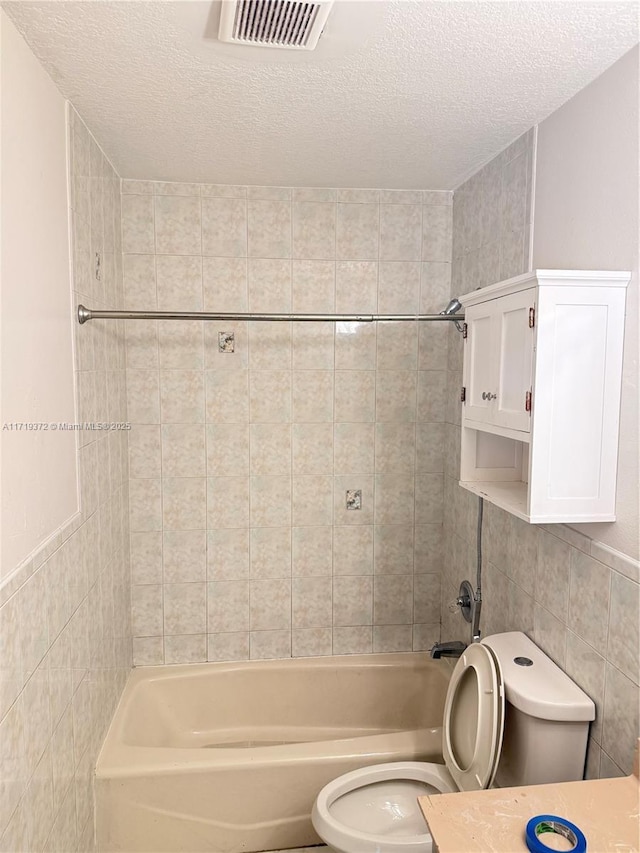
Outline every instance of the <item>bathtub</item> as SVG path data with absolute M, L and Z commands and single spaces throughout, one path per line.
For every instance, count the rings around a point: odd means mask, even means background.
M 130 675 L 97 761 L 95 787 L 98 852 L 197 853 L 244 853 L 320 844 L 309 817 L 315 796 L 328 781 L 345 772 L 375 763 L 417 759 L 441 762 L 441 728 L 445 695 L 451 670 L 449 662 L 431 660 L 425 652 L 138 668 Z

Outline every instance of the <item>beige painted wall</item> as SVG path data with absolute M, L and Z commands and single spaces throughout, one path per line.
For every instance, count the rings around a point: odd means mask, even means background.
M 68 219 L 65 101 L 3 11 L 1 24 L 1 71 L 2 295 L 1 336 L 2 358 L 0 422 L 75 422 Z M 78 499 L 75 433 L 58 431 L 22 432 L 2 430 L 2 553 L 0 579 L 5 577 L 78 511 Z
M 639 49 L 635 48 L 539 126 L 535 195 L 533 268 L 628 269 L 635 272 L 628 288 L 617 495 L 617 523 L 577 526 L 583 533 L 635 558 L 639 557 L 638 498 L 638 96 L 638 67 Z

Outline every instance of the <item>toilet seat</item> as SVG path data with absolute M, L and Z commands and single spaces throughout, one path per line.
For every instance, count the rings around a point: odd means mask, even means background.
M 432 840 L 419 811 L 417 796 L 488 788 L 494 779 L 501 751 L 505 711 L 504 690 L 499 662 L 491 648 L 485 645 L 473 644 L 467 648 L 457 663 L 449 683 L 445 704 L 443 726 L 443 755 L 446 766 L 423 762 L 401 762 L 374 765 L 342 775 L 325 786 L 318 795 L 312 812 L 312 822 L 319 835 L 329 846 L 342 853 L 394 853 L 398 851 L 432 853 Z M 387 782 L 392 796 L 380 796 L 376 786 L 383 786 Z M 407 783 L 408 792 L 390 783 Z M 375 824 L 378 831 L 370 831 Z
M 362 811 L 356 813 L 351 821 L 335 816 L 334 808 L 337 801 L 361 790 L 366 795 L 366 789 L 371 789 L 380 784 L 407 781 L 424 785 L 424 789 L 415 795 L 427 795 L 431 792 L 448 793 L 457 791 L 455 782 L 444 765 L 421 762 L 397 762 L 370 766 L 344 774 L 326 785 L 319 794 L 313 807 L 312 820 L 314 826 L 325 843 L 339 851 L 357 851 L 361 853 L 381 853 L 385 851 L 402 851 L 406 852 L 431 850 L 431 836 L 424 823 L 415 796 L 411 802 L 420 820 L 421 833 L 400 835 L 388 831 L 382 834 L 369 832 L 361 828 L 364 821 L 357 815 L 363 815 Z M 366 819 L 382 815 L 381 809 L 373 802 L 367 804 Z M 393 812 L 394 802 L 386 804 Z
M 504 727 L 504 708 L 505 700 L 500 667 L 494 652 L 487 645 L 473 644 L 467 648 L 459 660 L 451 677 L 445 701 L 443 728 L 443 756 L 447 767 L 460 791 L 480 790 L 489 787 L 494 779 L 501 751 Z

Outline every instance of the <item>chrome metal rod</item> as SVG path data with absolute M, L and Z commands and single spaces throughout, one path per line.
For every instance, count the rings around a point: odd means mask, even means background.
M 379 321 L 433 321 L 456 322 L 464 319 L 464 314 L 449 315 L 443 314 L 400 314 L 396 315 L 362 314 L 290 314 L 244 313 L 193 312 L 151 311 L 97 310 L 87 308 L 79 304 L 77 314 L 79 323 L 83 324 L 91 319 L 160 320 L 199 320 L 203 321 L 218 320 L 286 322 L 356 322 L 367 323 Z

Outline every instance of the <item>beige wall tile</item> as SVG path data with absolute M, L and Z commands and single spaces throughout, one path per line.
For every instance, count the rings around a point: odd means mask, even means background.
M 418 261 L 396 260 L 394 261 L 382 261 L 379 266 L 378 299 L 378 311 L 382 314 L 394 313 L 405 314 L 413 314 L 419 310 L 421 265 Z
M 287 313 L 291 311 L 292 292 L 291 275 L 291 261 L 281 259 L 289 255 L 267 255 L 265 256 L 252 256 L 248 263 L 248 288 L 249 308 L 251 312 L 260 313 Z
M 334 340 L 334 324 L 317 322 L 310 323 L 300 322 L 292 324 L 292 352 L 294 369 L 324 369 L 333 370 L 334 366 L 335 345 Z
M 249 425 L 234 423 L 207 423 L 206 428 L 206 442 L 207 476 L 220 476 L 249 475 Z
M 373 541 L 373 525 L 349 525 L 334 527 L 333 545 L 334 549 L 333 558 L 333 575 L 368 575 L 373 573 L 374 546 Z
M 405 473 L 412 474 L 415 469 L 416 443 L 416 425 L 412 423 L 376 423 L 375 428 L 375 473 L 393 473 L 400 474 Z
M 379 625 L 411 624 L 413 620 L 413 575 L 376 575 L 374 579 L 374 605 L 373 616 L 374 624 Z
M 338 655 L 349 654 L 364 654 L 371 653 L 373 648 L 373 630 L 371 626 L 353 627 L 334 627 L 333 632 L 333 653 Z
M 328 526 L 292 527 L 292 573 L 294 577 L 313 577 L 331 575 L 333 562 L 333 527 Z
M 273 201 L 251 200 L 251 195 L 248 204 L 248 253 L 251 258 L 291 258 L 291 207 L 287 201 Z
M 292 424 L 292 459 L 293 471 L 294 475 L 317 474 L 329 474 L 333 472 L 334 462 L 334 448 L 333 425 L 329 423 L 317 423 L 311 424 Z
M 535 594 L 537 601 L 557 616 L 566 622 L 568 617 L 569 595 L 569 581 L 571 557 L 571 548 L 563 542 L 551 535 L 544 532 L 540 532 Z
M 160 370 L 160 393 L 161 415 L 163 423 L 203 423 L 205 419 L 205 404 L 204 379 L 202 371 L 188 370 Z
M 408 261 L 421 259 L 422 227 L 422 211 L 419 204 L 384 204 L 380 204 L 380 259 L 388 261 Z
M 183 582 L 204 582 L 206 578 L 206 560 L 207 542 L 206 531 L 202 530 L 177 531 L 172 530 L 166 530 L 163 534 L 163 577 L 165 585 Z M 182 633 L 179 631 L 174 631 L 170 633 Z
M 217 633 L 208 635 L 208 661 L 214 661 L 239 660 L 245 660 L 249 659 L 249 632 L 232 632 L 230 633 Z
M 207 528 L 238 528 L 247 527 L 249 523 L 249 478 L 242 476 L 216 476 L 207 478 Z
M 294 201 L 293 206 L 293 257 L 304 259 L 334 259 L 336 250 L 336 205 L 332 203 L 301 201 Z
M 202 250 L 204 255 L 220 257 L 247 257 L 247 202 L 240 198 L 206 197 L 202 199 Z
M 332 629 L 328 627 L 326 628 L 294 628 L 292 632 L 292 657 L 310 657 L 332 655 Z
M 297 527 L 316 525 L 322 526 L 331 524 L 332 520 L 333 490 L 333 478 L 329 475 L 322 476 L 316 475 L 295 475 L 293 479 L 292 507 L 293 511 L 293 524 Z
M 250 371 L 250 418 L 252 423 L 286 423 L 290 421 L 291 415 L 291 371 L 279 370 L 263 371 Z
M 417 366 L 418 350 L 418 332 L 416 323 L 390 321 L 377 323 L 377 369 L 382 370 L 415 370 Z
M 203 288 L 204 310 L 214 312 L 248 312 L 247 258 L 209 257 L 203 257 Z
M 206 597 L 206 583 L 165 583 L 163 588 L 164 604 L 164 635 L 184 634 L 190 631 L 197 633 L 204 633 L 206 629 L 206 614 L 207 610 Z M 167 648 L 165 643 L 165 657 L 167 654 Z
M 336 474 L 370 474 L 374 472 L 374 423 L 335 423 L 334 428 L 334 469 Z
M 287 476 L 251 476 L 250 522 L 252 527 L 283 527 L 291 524 L 291 478 Z
M 243 424 L 249 422 L 249 372 L 245 370 L 206 370 L 204 376 L 206 392 L 206 421 L 214 423 Z
M 606 671 L 605 700 L 602 745 L 604 750 L 625 774 L 631 774 L 633 765 L 633 756 L 636 743 L 639 724 L 639 718 L 637 695 L 637 686 L 614 666 L 607 662 Z
M 291 527 L 279 527 L 257 528 L 253 527 L 250 532 L 250 576 L 252 580 L 278 579 L 291 577 L 292 544 Z
M 187 530 L 204 529 L 206 525 L 206 479 L 202 477 L 181 477 L 179 478 L 163 478 L 162 502 L 163 506 L 163 529 L 168 530 Z
M 332 627 L 332 579 L 328 577 L 303 577 L 293 579 L 292 586 L 292 623 L 294 628 Z
M 220 582 L 212 582 L 207 585 L 207 633 L 214 634 L 230 632 L 235 633 L 249 631 L 249 581 L 222 581 Z
M 201 199 L 196 197 L 166 196 L 156 196 L 154 200 L 156 253 L 161 254 L 199 255 L 201 251 Z M 133 196 L 129 198 L 141 198 Z
M 129 484 L 129 523 L 132 531 L 150 531 L 162 529 L 161 490 L 161 479 L 141 479 L 139 480 L 131 480 Z
M 155 250 L 154 231 L 154 210 L 152 197 L 135 195 L 127 195 L 122 197 L 122 220 L 123 252 L 130 253 L 153 254 Z
M 291 656 L 291 630 L 269 630 L 267 631 L 252 631 L 250 635 L 250 657 L 252 660 L 259 659 L 276 659 Z
M 158 345 L 160 356 L 160 367 L 170 368 L 202 369 L 204 353 L 203 348 L 203 332 L 202 323 L 179 320 L 166 320 L 159 324 L 158 331 Z
M 134 635 L 140 637 L 161 636 L 163 632 L 163 614 L 162 585 L 132 585 L 132 619 Z
M 373 629 L 373 653 L 404 652 L 412 650 L 412 625 L 375 625 Z
M 207 660 L 207 635 L 203 633 L 201 634 L 177 636 L 169 635 L 165 637 L 165 663 L 169 664 L 190 663 L 199 663 Z
M 611 580 L 611 573 L 610 569 L 592 558 L 572 548 L 571 559 L 571 574 L 569 596 L 568 626 L 601 654 L 606 654 Z
M 414 565 L 414 529 L 412 524 L 400 524 L 396 525 L 375 525 L 374 530 L 374 570 L 376 574 L 395 575 L 412 574 Z
M 616 572 L 611 572 L 611 605 L 609 617 L 609 628 L 607 650 L 607 658 L 615 662 L 618 668 L 637 685 L 639 680 L 638 671 L 638 658 L 640 642 L 638 634 L 639 630 L 639 592 L 637 584 Z
M 204 477 L 206 473 L 205 440 L 205 428 L 203 424 L 162 424 L 162 472 L 164 477 Z
M 234 529 L 208 529 L 207 534 L 207 577 L 209 581 L 242 580 L 249 578 L 249 557 L 250 553 L 249 532 L 248 528 L 236 528 Z
M 378 292 L 378 260 L 346 260 L 336 262 L 336 287 L 335 308 L 338 313 L 355 314 L 373 313 L 377 312 Z
M 126 339 L 126 368 L 155 369 L 159 368 L 158 333 L 157 323 L 146 321 L 130 321 L 125 325 Z M 93 349 L 90 357 L 93 361 Z
M 203 307 L 202 264 L 202 258 L 198 256 L 159 254 L 156 259 L 156 284 L 158 309 L 163 310 L 201 311 Z
M 378 370 L 376 378 L 376 420 L 382 422 L 403 422 L 416 420 L 416 398 L 417 376 L 415 371 L 399 370 Z
M 292 395 L 293 421 L 297 423 L 329 422 L 333 419 L 334 376 L 332 371 L 307 370 L 293 370 L 293 376 Z
M 375 478 L 375 524 L 396 524 L 413 523 L 414 517 L 414 476 L 410 474 L 378 474 Z
M 334 418 L 336 422 L 354 423 L 359 422 L 369 422 L 375 420 L 376 387 L 376 375 L 374 371 L 354 370 L 336 370 L 335 375 L 335 403 Z
M 291 472 L 291 427 L 287 424 L 253 423 L 250 427 L 250 474 L 255 475 L 281 475 Z
M 335 292 L 336 266 L 334 260 L 294 260 L 292 264 L 292 309 L 294 313 L 333 313 L 335 309 Z M 305 257 L 312 258 L 316 255 L 296 255 L 296 257 Z M 334 250 L 327 257 L 334 258 Z
M 291 627 L 291 579 L 273 579 L 271 580 L 252 580 L 250 584 L 250 626 L 252 631 L 260 631 L 283 630 Z
M 335 576 L 333 582 L 334 601 L 333 606 L 333 623 L 334 627 L 343 626 L 352 626 L 371 625 L 373 617 L 373 578 L 369 576 Z
M 135 478 L 151 478 L 161 476 L 161 458 L 160 425 L 136 425 L 131 430 L 128 437 L 129 463 L 130 477 Z
M 249 367 L 256 370 L 275 370 L 289 368 L 291 364 L 292 356 L 291 324 L 279 322 L 254 322 L 249 324 Z
M 361 204 L 337 203 L 336 257 L 340 260 L 358 260 L 377 259 L 379 247 L 379 206 L 375 204 Z
M 450 207 L 427 205 L 423 207 L 422 226 L 422 260 L 427 261 L 448 262 L 451 257 L 452 235 L 452 221 Z

